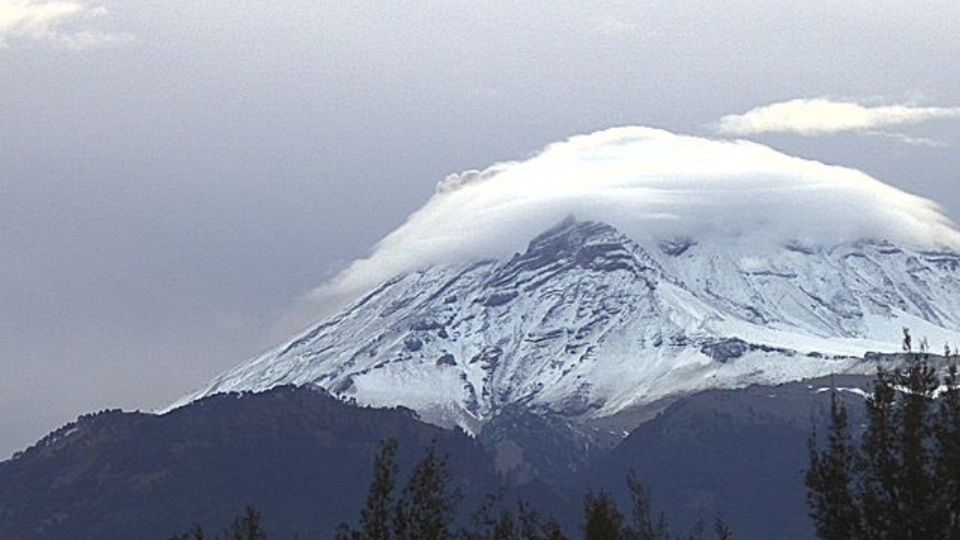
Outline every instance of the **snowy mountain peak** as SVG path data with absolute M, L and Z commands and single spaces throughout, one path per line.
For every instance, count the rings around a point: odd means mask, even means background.
M 558 257 L 574 252 L 589 244 L 625 244 L 632 243 L 629 239 L 613 227 L 604 223 L 589 221 L 579 221 L 571 214 L 558 224 L 533 238 L 528 245 L 527 252 L 553 252 Z
M 590 221 L 578 221 L 572 217 L 568 217 L 558 225 L 535 237 L 529 244 L 525 252 L 516 254 L 504 264 L 498 266 L 487 285 L 491 287 L 522 287 L 528 289 L 537 287 L 542 281 L 555 277 L 558 273 L 578 270 L 610 272 L 625 271 L 639 278 L 643 273 L 653 270 L 655 263 L 631 240 L 609 225 Z
M 282 384 L 316 384 L 345 399 L 375 406 L 402 405 L 416 410 L 425 420 L 477 432 L 503 409 L 518 406 L 559 415 L 575 423 L 636 423 L 650 407 L 692 391 L 788 381 L 836 372 L 874 369 L 855 357 L 871 350 L 896 350 L 902 326 L 908 326 L 934 343 L 960 343 L 960 255 L 947 251 L 916 251 L 890 243 L 860 242 L 830 246 L 793 243 L 777 246 L 700 242 L 690 238 L 637 242 L 608 224 L 569 218 L 533 238 L 524 251 L 507 258 L 434 266 L 394 277 L 290 342 L 224 374 L 180 403 L 222 391 L 261 390 Z
M 960 233 L 936 203 L 902 191 L 860 171 L 793 157 L 753 142 L 707 139 L 638 126 L 624 126 L 576 136 L 552 144 L 523 160 L 496 163 L 483 170 L 472 170 L 448 176 L 423 206 L 375 245 L 368 256 L 357 260 L 310 294 L 318 307 L 340 306 L 396 275 L 431 266 L 449 265 L 490 258 L 503 259 L 523 249 L 528 241 L 569 216 L 610 224 L 650 252 L 681 250 L 692 240 L 707 245 L 724 242 L 770 248 L 788 245 L 829 247 L 869 238 L 887 239 L 899 246 L 920 249 L 960 249 Z

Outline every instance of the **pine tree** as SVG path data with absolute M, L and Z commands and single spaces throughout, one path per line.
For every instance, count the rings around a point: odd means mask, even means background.
M 525 503 L 519 503 L 518 518 L 521 536 L 525 540 L 567 540 L 566 536 L 557 522 L 551 519 L 543 520 L 540 514 Z
M 361 537 L 365 540 L 390 540 L 392 527 L 392 513 L 394 505 L 393 496 L 398 474 L 398 467 L 395 461 L 398 443 L 395 439 L 390 439 L 383 442 L 379 453 L 374 462 L 374 477 L 370 487 L 365 506 L 361 512 L 360 524 L 362 530 Z
M 949 538 L 960 538 L 960 381 L 956 366 L 952 366 L 944 379 L 943 391 L 938 401 L 936 431 L 937 446 L 939 450 L 936 462 L 936 476 L 941 485 L 941 500 L 940 505 L 944 512 L 944 524 Z
M 262 516 L 259 510 L 252 506 L 248 506 L 245 510 L 244 514 L 235 518 L 229 527 L 223 529 L 221 533 L 212 538 L 215 540 L 266 540 L 267 536 L 262 526 Z M 197 525 L 190 531 L 183 534 L 171 536 L 170 540 L 205 540 L 208 538 L 201 526 Z
M 169 540 L 206 540 L 206 536 L 204 531 L 202 527 L 197 525 L 187 533 L 172 536 Z
M 714 523 L 714 529 L 716 536 L 717 540 L 733 540 L 733 534 L 732 530 L 726 522 L 722 518 L 717 518 Z
M 951 369 L 942 384 L 927 356 L 922 354 L 908 358 L 908 367 L 890 372 L 879 370 L 872 393 L 866 401 L 866 427 L 858 445 L 853 445 L 846 411 L 834 395 L 831 403 L 831 424 L 825 448 L 817 449 L 815 435 L 811 440 L 810 465 L 806 476 L 810 509 L 819 537 L 827 539 L 914 540 L 960 539 L 960 414 L 960 397 L 956 369 Z
M 512 513 L 508 511 L 503 511 L 494 526 L 491 536 L 492 540 L 520 540 L 519 531 L 515 520 Z
M 808 488 L 808 499 L 818 536 L 828 540 L 843 540 L 859 537 L 860 516 L 854 499 L 855 465 L 855 453 L 850 437 L 847 410 L 835 393 L 831 395 L 831 408 L 830 412 L 831 424 L 827 439 L 827 449 L 818 451 L 815 432 L 810 438 L 810 466 L 806 475 L 806 484 Z
M 924 356 L 913 359 L 905 371 L 897 370 L 891 373 L 880 371 L 871 397 L 867 403 L 868 423 L 862 447 L 862 507 L 864 532 L 868 538 L 917 539 L 939 538 L 943 526 L 944 512 L 934 468 L 934 457 L 930 455 L 935 433 L 932 415 L 932 401 L 938 382 L 935 372 Z
M 655 521 L 653 514 L 651 499 L 647 491 L 635 473 L 631 471 L 627 479 L 628 489 L 631 495 L 632 509 L 632 523 L 625 531 L 625 537 L 630 540 L 667 540 L 671 537 L 665 515 L 661 512 Z
M 623 525 L 624 517 L 607 493 L 602 492 L 597 495 L 590 493 L 586 496 L 584 506 L 584 514 L 585 518 L 584 535 L 584 540 L 619 540 L 624 539 L 624 530 Z
M 544 520 L 538 512 L 534 510 L 526 503 L 520 501 L 516 514 L 508 509 L 497 509 L 503 504 L 503 492 L 496 495 L 488 495 L 485 503 L 472 516 L 473 529 L 460 531 L 460 539 L 465 540 L 568 540 L 558 523 L 552 520 Z
M 449 474 L 446 459 L 438 456 L 435 441 L 428 449 L 424 458 L 416 467 L 411 476 L 405 491 L 405 497 L 397 503 L 394 513 L 394 534 L 398 540 L 445 540 L 452 537 L 452 524 L 455 510 L 459 502 L 459 495 L 449 490 Z
M 929 539 L 936 538 L 943 529 L 943 512 L 938 495 L 938 486 L 931 449 L 935 434 L 932 414 L 933 398 L 939 383 L 935 370 L 925 361 L 913 361 L 905 372 L 896 372 L 898 387 L 905 389 L 898 394 L 902 405 L 896 409 L 899 413 L 899 448 L 900 460 L 899 476 L 901 515 L 904 538 Z
M 224 534 L 224 538 L 230 540 L 266 540 L 266 535 L 261 525 L 262 516 L 260 512 L 252 506 L 248 506 L 243 516 L 236 519 L 228 531 Z
M 485 502 L 473 513 L 472 518 L 473 528 L 469 530 L 461 530 L 460 535 L 462 540 L 513 540 L 519 537 L 518 525 L 512 512 L 507 509 L 500 509 L 503 499 L 503 491 L 499 493 L 487 495 Z
M 897 455 L 896 425 L 896 391 L 890 374 L 881 369 L 878 373 L 872 394 L 866 404 L 868 425 L 863 437 L 860 461 L 861 477 L 861 511 L 865 537 L 881 539 L 899 530 L 900 489 L 897 471 L 900 465 Z

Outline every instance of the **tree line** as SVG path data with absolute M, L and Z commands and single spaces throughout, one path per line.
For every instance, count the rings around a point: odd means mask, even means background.
M 835 390 L 831 394 L 829 424 L 823 438 L 814 430 L 809 440 L 809 461 L 805 476 L 808 507 L 818 538 L 829 540 L 960 540 L 960 377 L 954 365 L 941 374 L 925 354 L 908 353 L 907 366 L 889 371 L 879 367 L 873 387 L 866 399 L 864 424 L 852 426 L 848 409 Z M 457 525 L 462 497 L 452 487 L 447 461 L 432 444 L 401 489 L 401 475 L 396 459 L 398 443 L 393 439 L 384 441 L 373 463 L 373 479 L 356 524 L 342 524 L 336 532 L 336 540 L 566 540 L 570 538 L 556 520 L 545 517 L 528 504 L 505 505 L 502 496 L 492 496 L 472 514 L 468 525 Z M 709 528 L 702 521 L 686 534 L 675 534 L 663 513 L 654 512 L 649 493 L 633 473 L 626 479 L 631 502 L 624 512 L 607 492 L 589 493 L 584 497 L 580 531 L 584 540 L 701 540 L 709 535 L 721 540 L 734 538 L 730 527 L 719 518 Z M 199 526 L 170 540 L 266 540 L 259 512 L 251 507 L 218 535 L 208 536 Z
M 449 491 L 450 479 L 445 457 L 438 456 L 435 446 L 428 448 L 426 455 L 413 471 L 404 489 L 398 493 L 399 468 L 395 460 L 397 441 L 387 440 L 374 462 L 374 477 L 356 527 L 342 524 L 337 533 L 338 540 L 568 540 L 567 536 L 557 521 L 543 516 L 525 502 L 519 502 L 514 510 L 502 504 L 502 497 L 493 496 L 472 515 L 470 527 L 457 528 L 454 524 L 461 498 L 458 493 Z M 705 526 L 699 523 L 688 535 L 673 536 L 663 513 L 655 515 L 648 493 L 636 477 L 632 474 L 628 479 L 631 504 L 628 518 L 606 492 L 587 494 L 583 504 L 583 539 L 588 540 L 701 540 L 705 538 Z M 718 519 L 714 525 L 719 540 L 728 540 L 733 537 L 726 524 Z
M 336 540 L 567 540 L 571 539 L 555 519 L 543 516 L 528 503 L 517 502 L 515 509 L 504 503 L 502 494 L 492 495 L 470 516 L 468 525 L 457 525 L 463 496 L 451 487 L 451 478 L 446 457 L 439 454 L 435 443 L 428 447 L 423 458 L 413 469 L 404 487 L 400 489 L 400 468 L 396 461 L 398 442 L 392 438 L 383 442 L 373 464 L 373 477 L 356 525 L 341 524 L 335 533 Z M 627 479 L 630 496 L 630 507 L 625 514 L 607 492 L 588 493 L 583 500 L 582 532 L 584 540 L 707 540 L 707 526 L 701 521 L 686 535 L 674 535 L 663 512 L 655 514 L 649 494 L 636 476 L 632 474 Z M 187 532 L 172 536 L 169 540 L 266 540 L 261 515 L 255 508 L 248 507 L 245 514 L 235 519 L 231 525 L 215 535 L 208 535 L 203 528 L 198 526 Z M 711 525 L 718 540 L 730 540 L 734 537 L 728 525 L 719 518 Z

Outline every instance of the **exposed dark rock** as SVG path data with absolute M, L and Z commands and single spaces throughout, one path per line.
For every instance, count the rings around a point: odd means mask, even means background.
M 508 291 L 506 292 L 500 292 L 491 294 L 483 303 L 484 306 L 489 307 L 493 307 L 503 305 L 514 299 L 517 295 L 517 291 Z
M 742 340 L 737 338 L 731 338 L 710 343 L 703 345 L 700 350 L 704 354 L 724 364 L 729 361 L 740 357 L 750 350 L 750 345 Z
M 435 320 L 431 319 L 422 319 L 415 322 L 411 327 L 412 330 L 417 331 L 427 331 L 440 329 L 444 328 L 444 324 Z
M 423 346 L 423 342 L 419 338 L 411 336 L 404 339 L 404 346 L 407 351 L 414 352 L 420 350 Z
M 450 353 L 446 353 L 437 359 L 436 364 L 438 366 L 456 366 L 457 364 L 454 356 Z
M 676 257 L 681 255 L 697 244 L 692 239 L 686 238 L 681 238 L 670 241 L 664 241 L 659 244 L 659 248 L 664 254 Z

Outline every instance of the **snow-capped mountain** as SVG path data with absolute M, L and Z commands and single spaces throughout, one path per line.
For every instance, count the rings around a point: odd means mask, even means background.
M 521 406 L 587 424 L 623 417 L 654 404 L 707 388 L 735 388 L 757 383 L 775 383 L 840 372 L 868 372 L 874 367 L 859 358 L 867 351 L 897 351 L 903 326 L 938 349 L 960 341 L 960 254 L 947 251 L 920 251 L 876 240 L 825 246 L 789 242 L 772 248 L 731 239 L 701 243 L 692 238 L 637 242 L 607 224 L 570 218 L 533 239 L 525 251 L 508 258 L 436 266 L 398 275 L 294 339 L 222 375 L 173 406 L 223 391 L 260 391 L 282 384 L 316 384 L 345 399 L 372 406 L 405 406 L 415 410 L 427 421 L 476 433 L 503 408 Z

